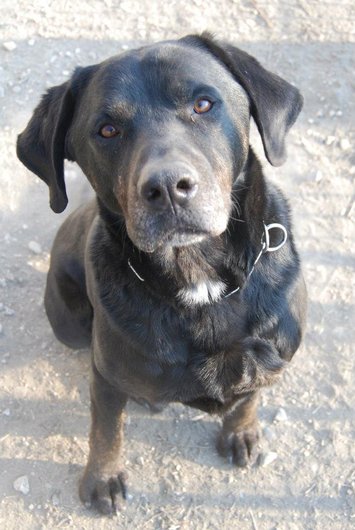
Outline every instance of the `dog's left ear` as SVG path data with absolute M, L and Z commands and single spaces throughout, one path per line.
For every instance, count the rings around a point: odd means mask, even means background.
M 297 88 L 293 86 L 278 76 L 264 69 L 256 59 L 245 52 L 231 45 L 217 42 L 208 33 L 204 33 L 200 36 L 191 36 L 186 38 L 187 42 L 195 41 L 197 45 L 202 46 L 225 64 L 235 78 L 248 94 L 251 107 L 251 113 L 256 123 L 261 136 L 266 156 L 269 162 L 275 166 L 279 166 L 285 162 L 286 156 L 285 138 L 288 131 L 295 121 L 302 108 L 303 98 Z

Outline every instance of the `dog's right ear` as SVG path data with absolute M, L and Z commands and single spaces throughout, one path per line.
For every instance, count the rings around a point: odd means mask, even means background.
M 68 202 L 64 178 L 64 159 L 73 160 L 66 151 L 66 136 L 73 118 L 76 101 L 79 96 L 80 90 L 87 82 L 90 77 L 94 67 L 76 68 L 71 80 L 48 90 L 34 111 L 33 115 L 26 128 L 18 137 L 17 144 L 17 156 L 26 167 L 44 181 L 49 186 L 50 200 L 50 206 L 54 212 L 59 213 L 65 209 Z

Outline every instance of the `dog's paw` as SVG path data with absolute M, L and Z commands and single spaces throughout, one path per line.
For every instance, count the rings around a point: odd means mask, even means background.
M 257 426 L 253 426 L 244 430 L 240 430 L 233 432 L 227 431 L 229 432 L 222 431 L 217 441 L 217 449 L 220 455 L 226 457 L 238 467 L 245 467 L 254 461 L 256 456 L 257 445 L 259 438 L 259 432 Z
M 91 507 L 97 510 L 104 515 L 114 515 L 118 513 L 119 509 L 118 501 L 120 496 L 124 499 L 126 499 L 126 476 L 124 472 L 121 472 L 116 475 L 108 476 L 98 476 L 90 472 L 86 472 L 80 482 L 79 489 L 79 495 L 81 500 L 87 507 Z

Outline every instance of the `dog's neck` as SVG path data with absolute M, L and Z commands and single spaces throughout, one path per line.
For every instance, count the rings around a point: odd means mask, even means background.
M 186 306 L 199 305 L 216 301 L 229 292 L 243 285 L 251 269 L 260 246 L 260 242 L 263 231 L 263 220 L 266 205 L 261 202 L 265 200 L 265 183 L 260 164 L 251 149 L 243 171 L 236 179 L 232 193 L 233 207 L 227 230 L 219 237 L 209 238 L 198 244 L 185 247 L 163 249 L 150 254 L 139 251 L 128 237 L 123 217 L 111 212 L 99 201 L 100 214 L 111 236 L 122 249 L 122 258 L 130 265 L 129 273 L 136 275 L 138 280 L 145 282 L 145 287 L 158 296 L 163 291 L 165 297 L 172 297 Z

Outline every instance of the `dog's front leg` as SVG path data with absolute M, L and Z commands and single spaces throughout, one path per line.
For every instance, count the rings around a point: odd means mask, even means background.
M 226 412 L 224 416 L 222 430 L 217 441 L 217 449 L 221 455 L 230 458 L 233 463 L 239 467 L 245 467 L 251 459 L 254 453 L 259 437 L 257 414 L 256 414 L 258 402 L 258 391 L 254 391 L 238 399 Z
M 117 500 L 120 495 L 125 498 L 126 491 L 123 472 L 120 462 L 120 453 L 123 435 L 123 411 L 127 401 L 127 396 L 116 389 L 100 375 L 94 365 L 92 371 L 92 380 L 90 389 L 91 401 L 91 414 L 92 420 L 89 444 L 90 450 L 88 461 L 85 471 L 80 483 L 79 494 L 81 499 L 86 505 L 96 507 L 102 514 L 113 514 L 117 512 Z

